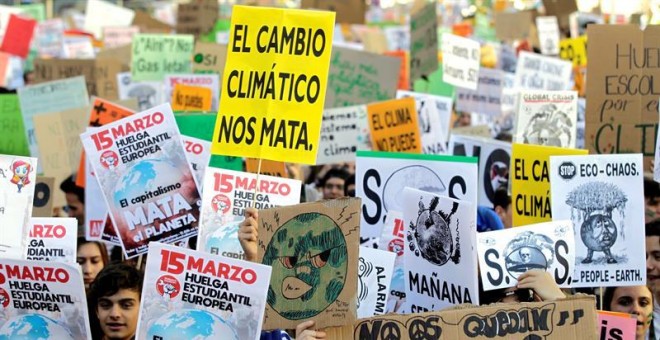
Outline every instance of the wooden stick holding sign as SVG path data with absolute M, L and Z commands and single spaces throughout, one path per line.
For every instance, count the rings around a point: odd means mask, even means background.
M 258 167 L 256 175 L 255 188 L 253 197 L 251 205 L 251 207 L 255 207 L 256 197 L 258 192 L 259 184 L 259 175 L 261 172 L 262 158 L 259 158 Z

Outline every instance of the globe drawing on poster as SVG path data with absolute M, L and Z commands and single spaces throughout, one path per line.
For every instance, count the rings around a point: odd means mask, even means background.
M 165 314 L 153 323 L 147 332 L 147 339 L 159 339 L 158 334 L 175 334 L 180 335 L 187 339 L 206 340 L 217 339 L 217 335 L 221 334 L 223 339 L 230 340 L 239 340 L 238 336 L 235 331 L 227 322 L 216 315 L 203 310 L 191 309 L 186 309 L 182 310 L 176 310 Z

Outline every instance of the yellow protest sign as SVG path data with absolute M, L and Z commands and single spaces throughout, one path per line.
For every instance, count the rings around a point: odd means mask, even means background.
M 567 155 L 588 155 L 588 150 L 553 147 L 513 143 L 512 148 L 512 158 L 511 165 L 513 172 L 511 187 L 513 215 L 513 222 L 514 227 L 550 221 L 552 220 L 551 209 L 549 166 L 550 156 Z
M 421 137 L 419 129 L 415 101 L 411 96 L 406 98 L 386 101 L 367 105 L 368 119 L 372 144 L 374 150 L 383 151 L 417 153 L 421 153 Z
M 315 164 L 330 61 L 334 27 L 334 13 L 314 11 L 256 7 L 234 6 L 231 20 L 230 37 L 221 90 L 221 105 L 215 127 L 211 153 L 232 156 L 262 158 L 296 163 Z
M 583 66 L 587 65 L 587 53 L 586 55 L 587 37 L 585 36 L 579 36 L 581 37 L 574 38 L 564 39 L 560 41 L 560 58 L 572 62 L 574 66 Z
M 198 86 L 191 86 L 180 84 L 175 84 L 172 94 L 171 103 L 172 109 L 175 111 L 210 111 L 212 104 L 212 89 Z

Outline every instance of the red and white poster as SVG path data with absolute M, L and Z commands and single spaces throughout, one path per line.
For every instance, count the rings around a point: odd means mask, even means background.
M 136 339 L 208 339 L 215 338 L 228 340 L 259 339 L 263 321 L 267 294 L 271 273 L 271 267 L 256 263 L 233 259 L 160 243 L 152 243 L 149 250 L 142 293 L 140 311 Z
M 77 237 L 77 232 L 78 224 L 76 218 L 67 218 L 49 217 L 45 218 L 37 217 L 33 217 L 30 222 L 26 250 L 26 259 L 34 261 L 51 261 L 68 263 L 76 265 Z
M 128 259 L 148 252 L 148 242 L 156 241 L 167 243 L 182 241 L 197 235 L 197 229 L 201 199 L 199 191 L 194 179 L 193 171 L 187 160 L 180 134 L 169 104 L 164 104 L 122 119 L 81 135 L 82 142 L 102 191 L 125 254 Z
M 39 261 L 13 260 L 0 258 L 0 339 L 73 339 L 78 340 L 91 339 L 90 327 L 84 286 L 80 269 L 64 263 Z

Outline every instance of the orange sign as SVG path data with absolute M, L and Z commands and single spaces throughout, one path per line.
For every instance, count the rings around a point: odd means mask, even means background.
M 417 153 L 421 153 L 421 137 L 418 124 L 417 114 L 415 100 L 411 97 L 406 98 L 386 101 L 367 105 L 368 119 L 372 144 L 374 150 L 383 151 Z
M 261 167 L 259 170 L 259 159 L 251 158 L 246 158 L 246 171 L 252 173 L 259 173 L 259 174 L 277 177 L 284 178 L 289 178 L 285 163 L 281 162 L 262 159 Z
M 213 91 L 209 88 L 196 86 L 192 86 L 180 84 L 176 84 L 173 91 L 171 101 L 173 111 L 211 111 Z

